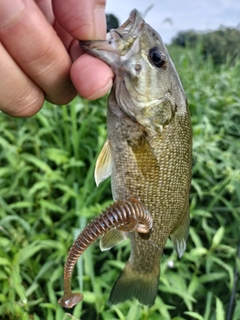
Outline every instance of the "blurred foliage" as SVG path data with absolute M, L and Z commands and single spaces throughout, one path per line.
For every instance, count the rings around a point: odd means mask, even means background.
M 111 14 L 106 14 L 107 31 L 108 32 L 112 29 L 117 29 L 119 26 L 119 21 L 117 17 L 115 15 Z
M 237 279 L 240 268 L 240 258 L 237 254 L 240 237 L 240 100 L 239 94 L 240 80 L 240 62 L 236 61 L 235 65 L 224 64 L 216 70 L 210 58 L 204 59 L 200 53 L 200 45 L 191 50 L 177 46 L 170 46 L 170 51 L 184 85 L 192 115 L 193 133 L 193 176 L 190 200 L 191 206 L 191 225 L 187 249 L 182 259 L 178 259 L 171 242 L 167 243 L 161 262 L 161 273 L 158 296 L 154 305 L 150 308 L 141 305 L 135 300 L 109 307 L 107 300 L 112 286 L 129 256 L 129 243 L 125 242 L 110 251 L 100 252 L 97 242 L 87 249 L 75 268 L 71 288 L 83 290 L 84 300 L 72 310 L 65 310 L 56 303 L 63 291 L 63 269 L 68 250 L 74 239 L 89 220 L 100 212 L 112 201 L 109 180 L 96 188 L 93 177 L 94 165 L 106 137 L 106 97 L 92 103 L 77 97 L 69 106 L 54 106 L 47 103 L 37 115 L 29 119 L 14 119 L 1 114 L 0 121 L 0 261 L 0 320 L 30 319 L 59 320 L 65 319 L 144 320 L 189 320 L 193 319 L 208 320 L 239 320 L 240 308 L 240 283 Z
M 180 31 L 174 39 L 173 38 L 172 44 L 179 45 L 179 46 L 193 48 L 197 46 L 201 45 L 201 53 L 206 60 L 210 55 L 215 65 L 219 65 L 225 63 L 229 61 L 234 62 L 238 58 L 240 49 L 240 30 L 238 29 L 223 27 L 219 28 L 221 29 L 205 33 L 199 33 L 193 30 L 181 32 Z

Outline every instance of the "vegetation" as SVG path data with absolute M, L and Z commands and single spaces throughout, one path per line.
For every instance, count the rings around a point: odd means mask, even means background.
M 108 32 L 112 29 L 117 29 L 119 26 L 119 21 L 117 17 L 112 14 L 106 14 L 107 31 Z
M 73 289 L 83 289 L 84 300 L 72 310 L 65 310 L 59 306 L 57 302 L 63 290 L 63 269 L 68 250 L 75 238 L 86 223 L 112 202 L 109 181 L 105 182 L 96 188 L 93 177 L 94 165 L 98 154 L 106 138 L 106 97 L 92 103 L 77 97 L 69 106 L 53 106 L 46 103 L 43 109 L 35 116 L 29 119 L 14 119 L 1 114 L 0 121 L 0 272 L 0 319 L 9 320 L 21 319 L 48 320 L 76 319 L 167 320 L 188 320 L 192 319 L 209 320 L 239 319 L 240 309 L 240 283 L 237 279 L 240 269 L 240 257 L 238 253 L 240 238 L 240 101 L 239 93 L 240 81 L 240 62 L 236 61 L 234 65 L 225 64 L 216 70 L 210 58 L 204 60 L 197 50 L 190 50 L 172 46 L 170 51 L 183 82 L 191 109 L 193 129 L 193 177 L 190 201 L 191 205 L 191 225 L 187 249 L 182 259 L 178 260 L 171 241 L 168 242 L 161 260 L 161 274 L 158 297 L 153 307 L 149 308 L 142 306 L 135 300 L 112 306 L 108 305 L 107 300 L 112 286 L 129 256 L 129 243 L 125 242 L 112 250 L 101 253 L 97 242 L 86 251 L 75 269 L 72 284 Z
M 179 32 L 175 38 L 173 39 L 172 44 L 178 45 L 183 47 L 187 47 L 194 48 L 200 44 L 201 48 L 200 52 L 206 60 L 210 56 L 211 56 L 215 65 L 219 65 L 228 62 L 234 62 L 239 57 L 240 41 L 240 29 L 222 27 L 217 30 L 211 32 L 199 33 L 193 30 L 187 31 Z

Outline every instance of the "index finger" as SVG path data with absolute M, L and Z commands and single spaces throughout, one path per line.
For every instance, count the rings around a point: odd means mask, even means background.
M 106 0 L 67 0 L 53 0 L 53 8 L 55 16 L 59 24 L 74 38 L 80 40 L 86 40 L 105 39 L 106 33 L 106 27 L 105 10 Z

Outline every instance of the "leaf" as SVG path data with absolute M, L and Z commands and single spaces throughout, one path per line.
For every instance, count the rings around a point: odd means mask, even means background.
M 14 263 L 17 264 L 21 264 L 28 260 L 38 252 L 43 249 L 44 249 L 44 246 L 41 244 L 37 244 L 37 242 L 34 242 L 21 249 L 17 252 L 14 258 Z
M 40 203 L 42 207 L 50 211 L 62 213 L 65 213 L 65 210 L 61 207 L 52 202 L 42 199 L 41 201 L 40 199 Z
M 44 181 L 39 181 L 34 184 L 30 189 L 29 192 L 29 196 L 32 196 L 40 190 L 44 189 L 49 190 L 50 188 L 50 186 L 48 182 L 43 180 Z
M 10 261 L 6 258 L 4 258 L 0 257 L 0 265 L 7 266 L 9 266 L 10 265 Z
M 126 320 L 126 319 L 123 313 L 122 312 L 117 306 L 114 305 L 110 307 L 112 308 L 110 309 L 114 310 L 119 318 L 119 320 Z
M 214 247 L 220 244 L 224 235 L 224 232 L 225 230 L 223 226 L 219 228 L 215 234 L 212 240 L 212 247 Z
M 195 275 L 193 275 L 189 284 L 188 289 L 189 290 L 187 290 L 189 294 L 194 295 L 194 293 L 198 290 L 199 286 L 199 282 L 200 282 L 198 277 Z
M 224 272 L 217 272 L 213 273 L 208 273 L 203 275 L 199 277 L 199 281 L 202 283 L 205 283 L 214 282 L 218 280 L 224 279 L 226 275 Z
M 48 274 L 49 273 L 51 273 L 51 271 L 54 267 L 55 265 L 55 261 L 53 260 L 49 260 L 51 261 L 46 261 L 41 267 L 36 276 L 34 280 L 37 281 L 41 278 Z
M 201 257 L 201 256 L 205 256 L 208 252 L 208 250 L 206 248 L 202 247 L 198 247 L 193 249 L 192 249 L 190 253 L 192 256 Z
M 86 303 L 90 303 L 92 304 L 96 302 L 97 298 L 95 293 L 87 291 L 84 291 L 84 301 L 88 302 Z
M 15 221 L 20 224 L 21 224 L 21 225 L 24 229 L 25 231 L 29 233 L 31 231 L 31 227 L 29 223 L 27 221 L 16 215 L 17 216 L 13 215 L 9 215 L 0 220 L 0 225 L 3 226 L 7 226 L 11 223 L 9 222 Z
M 220 259 L 216 257 L 212 257 L 212 260 L 217 264 L 223 268 L 228 272 L 229 278 L 229 284 L 230 288 L 232 288 L 234 280 L 234 276 L 233 267 L 230 266 L 226 263 Z
M 239 300 L 235 302 L 237 303 L 236 304 L 233 316 L 233 320 L 238 320 L 239 319 L 240 309 L 240 300 Z
M 22 159 L 23 159 L 28 162 L 32 163 L 32 164 L 42 171 L 48 174 L 51 174 L 52 172 L 52 170 L 50 166 L 40 159 L 33 155 L 29 154 L 22 154 Z
M 204 319 L 209 319 L 210 317 L 211 312 L 212 308 L 213 293 L 210 291 L 208 291 L 207 294 L 206 300 L 206 304 L 204 316 Z
M 13 203 L 8 206 L 12 209 L 18 209 L 27 208 L 31 208 L 32 206 L 32 202 L 24 201 L 20 201 Z
M 225 313 L 224 309 L 223 304 L 219 298 L 217 296 L 216 299 L 216 320 L 224 320 L 225 318 Z
M 131 305 L 127 315 L 126 320 L 139 319 L 140 319 L 140 307 L 136 300 L 131 304 Z
M 8 273 L 1 270 L 0 271 L 0 280 L 8 280 L 9 275 L 7 274 Z M 1 302 L 1 298 L 0 300 Z
M 197 233 L 197 231 L 192 227 L 190 227 L 189 232 L 189 234 L 196 247 L 203 247 L 203 243 L 202 243 L 201 239 Z
M 121 270 L 123 270 L 123 269 L 125 265 L 125 263 L 121 261 L 115 260 L 109 260 L 108 263 L 109 265 Z
M 30 287 L 26 290 L 26 297 L 29 297 L 36 289 L 37 291 L 37 289 L 39 286 L 39 284 L 35 282 L 33 282 Z
M 194 319 L 203 320 L 205 320 L 201 315 L 196 312 L 187 311 L 183 313 L 190 316 Z
M 10 244 L 10 240 L 4 237 L 0 237 L 0 244 L 2 248 L 6 247 Z M 0 229 L 1 231 L 1 227 Z
M 13 268 L 12 267 L 11 276 L 11 280 L 14 285 L 14 287 L 21 300 L 22 305 L 27 303 L 27 300 L 24 286 L 22 284 L 22 279 L 21 277 L 19 265 L 15 264 Z
M 55 165 L 59 165 L 67 163 L 69 161 L 68 156 L 68 152 L 67 152 L 64 150 L 56 148 L 46 148 L 45 151 L 47 158 L 55 163 L 57 164 Z
M 158 310 L 158 312 L 162 315 L 163 319 L 167 320 L 171 320 L 172 318 L 170 314 L 170 310 L 176 309 L 174 307 L 167 304 L 159 297 L 159 294 L 156 298 L 154 305 L 154 309 Z
M 6 168 L 0 168 L 0 177 L 3 178 L 6 176 L 11 176 L 14 172 L 14 168 L 8 167 L 4 167 Z

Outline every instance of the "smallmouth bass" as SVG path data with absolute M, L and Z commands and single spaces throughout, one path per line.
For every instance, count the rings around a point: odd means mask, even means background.
M 105 233 L 100 242 L 100 246 L 103 251 L 109 249 L 129 237 L 131 244 L 131 253 L 130 258 L 121 274 L 114 285 L 110 297 L 110 302 L 114 304 L 132 298 L 136 298 L 143 304 L 151 306 L 154 302 L 158 291 L 160 268 L 160 258 L 169 235 L 180 258 L 184 254 L 189 226 L 189 193 L 191 180 L 192 144 L 190 116 L 185 95 L 175 67 L 161 38 L 141 17 L 137 10 L 133 10 L 128 20 L 116 30 L 111 30 L 108 35 L 107 41 L 98 41 L 79 42 L 87 53 L 104 61 L 113 69 L 115 76 L 113 87 L 108 99 L 107 122 L 108 138 L 97 160 L 95 171 L 95 178 L 97 185 L 110 176 L 114 201 L 120 201 L 136 195 L 153 218 L 153 231 L 149 240 L 142 239 L 136 232 L 132 233 L 114 229 Z

